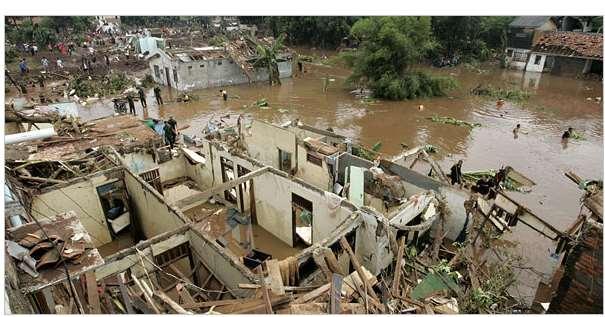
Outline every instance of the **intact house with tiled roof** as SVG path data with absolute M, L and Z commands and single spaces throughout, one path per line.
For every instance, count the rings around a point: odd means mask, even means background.
M 533 72 L 550 72 L 558 74 L 581 75 L 591 73 L 602 74 L 603 48 L 603 34 L 597 33 L 567 32 L 545 32 L 536 42 L 533 46 L 527 62 L 526 71 Z
M 520 70 L 524 70 L 528 60 L 532 47 L 544 32 L 553 31 L 557 31 L 557 25 L 553 17 L 545 16 L 521 16 L 516 18 L 509 24 L 507 32 L 507 41 L 506 56 L 505 60 L 507 67 Z

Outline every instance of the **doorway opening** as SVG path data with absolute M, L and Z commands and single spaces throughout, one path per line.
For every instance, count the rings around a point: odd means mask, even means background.
M 301 245 L 311 246 L 313 243 L 312 225 L 313 221 L 313 206 L 312 202 L 296 194 L 292 193 L 292 212 L 293 244 L 294 246 Z

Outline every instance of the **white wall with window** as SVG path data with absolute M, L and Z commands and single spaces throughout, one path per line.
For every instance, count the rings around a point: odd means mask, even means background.
M 546 55 L 541 54 L 537 53 L 531 53 L 526 67 L 526 71 L 529 72 L 541 72 L 543 71 L 546 59 Z

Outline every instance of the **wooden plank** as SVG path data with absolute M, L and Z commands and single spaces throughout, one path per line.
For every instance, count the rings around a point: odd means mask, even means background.
M 314 315 L 319 314 L 325 314 L 328 308 L 328 304 L 324 303 L 307 303 L 303 304 L 289 304 L 291 314 L 303 314 L 307 315 L 312 314 Z M 364 308 L 363 304 L 357 303 L 342 303 L 341 308 L 341 314 L 364 314 Z
M 285 291 L 282 279 L 281 272 L 279 268 L 279 262 L 275 258 L 270 260 L 266 261 L 267 271 L 270 278 L 270 287 L 273 292 L 277 295 L 284 295 Z
M 137 286 L 142 292 L 145 299 L 150 305 L 154 311 L 155 314 L 159 314 L 161 313 L 157 306 L 157 305 L 152 298 L 152 295 L 148 293 L 136 276 L 133 273 L 131 276 L 133 280 Z
M 216 194 L 221 193 L 225 191 L 249 180 L 257 176 L 264 174 L 272 169 L 270 166 L 266 166 L 251 172 L 243 176 L 227 182 L 225 182 L 205 191 L 188 197 L 178 201 L 175 205 L 178 209 L 183 210 L 188 210 L 192 208 L 196 207 L 204 203 L 211 197 Z
M 342 275 L 338 274 L 332 274 L 332 280 L 330 292 L 330 299 L 329 314 L 340 314 L 341 310 L 341 295 L 342 289 L 343 279 Z
M 332 278 L 332 273 L 329 269 L 324 258 L 323 254 L 321 254 L 317 252 L 312 252 L 312 256 L 316 264 L 318 265 L 325 276 L 327 281 L 330 281 Z
M 331 249 L 329 248 L 325 248 L 324 251 L 324 256 L 327 264 L 329 268 L 332 272 L 337 273 L 344 276 L 345 275 L 342 271 L 338 263 L 338 261 L 335 255 Z
M 256 302 L 257 305 L 260 300 L 252 298 L 245 298 L 243 299 L 233 299 L 213 301 L 198 302 L 191 304 L 187 304 L 180 305 L 186 309 L 197 309 L 206 308 L 214 306 L 240 305 L 252 302 Z
M 267 304 L 266 303 L 262 303 L 252 307 L 240 309 L 232 312 L 234 314 L 244 314 L 258 312 L 256 313 L 261 313 L 266 310 L 272 311 L 268 314 L 273 314 L 273 307 L 276 306 L 287 303 L 291 300 L 291 298 L 287 296 L 280 296 L 270 300 L 268 305 L 271 309 L 266 309 Z
M 331 287 L 331 283 L 327 283 L 327 284 L 321 286 L 312 291 L 307 293 L 293 301 L 292 303 L 296 304 L 300 304 L 308 302 L 313 300 L 329 291 Z
M 90 306 L 90 314 L 101 314 L 99 295 L 98 291 L 97 284 L 94 272 L 90 271 L 85 273 L 85 276 L 87 292 L 88 302 Z
M 125 274 L 124 272 L 117 274 L 117 278 L 119 286 L 123 301 L 126 307 L 127 313 L 130 314 L 134 314 L 136 313 L 133 308 L 131 299 L 130 298 L 128 291 L 128 289 L 125 284 Z
M 153 293 L 157 296 L 170 306 L 175 311 L 180 314 L 193 314 L 193 312 L 187 310 L 182 307 L 162 291 L 158 290 Z
M 341 246 L 349 253 L 351 262 L 356 271 L 360 272 L 364 272 L 362 270 L 362 266 L 353 251 L 351 247 L 347 241 L 345 237 L 341 237 L 340 242 Z M 378 299 L 378 297 L 371 286 L 365 274 L 359 274 L 360 277 L 364 285 L 367 289 L 367 291 L 373 298 Z
M 400 286 L 401 275 L 403 268 L 402 261 L 406 262 L 403 258 L 406 244 L 405 237 L 402 237 L 399 242 L 399 246 L 398 251 L 396 262 L 394 277 L 392 290 L 392 294 L 396 297 L 400 297 L 398 296 L 403 292 L 400 292 Z
M 311 291 L 321 286 L 322 285 L 317 285 L 313 286 L 284 286 L 285 291 L 288 292 L 306 292 Z M 237 286 L 241 289 L 260 289 L 262 285 L 255 284 L 241 283 Z

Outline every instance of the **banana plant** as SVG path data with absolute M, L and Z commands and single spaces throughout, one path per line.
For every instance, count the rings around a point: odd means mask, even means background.
M 284 40 L 284 35 L 282 34 L 270 45 L 265 45 L 258 43 L 255 39 L 251 38 L 249 40 L 256 45 L 256 52 L 258 56 L 256 60 L 253 64 L 254 67 L 266 67 L 269 75 L 269 80 L 272 85 L 276 84 L 281 85 L 281 80 L 280 82 L 279 75 L 278 62 L 277 55 L 284 46 L 283 44 Z

